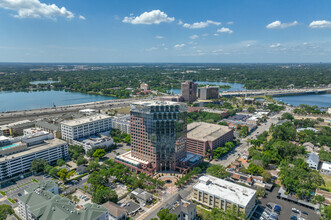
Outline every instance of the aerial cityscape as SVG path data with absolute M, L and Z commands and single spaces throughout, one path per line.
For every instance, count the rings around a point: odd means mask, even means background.
M 228 0 L 192 1 L 132 0 L 116 1 L 0 0 L 0 220 L 247 220 L 331 220 L 331 32 L 330 1 L 295 0 L 291 1 Z

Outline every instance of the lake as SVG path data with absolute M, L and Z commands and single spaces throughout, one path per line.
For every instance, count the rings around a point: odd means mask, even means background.
M 318 94 L 314 95 L 307 95 L 289 96 L 273 97 L 274 99 L 278 101 L 282 101 L 291 105 L 298 106 L 301 104 L 316 105 L 319 107 L 331 107 L 331 94 Z
M 51 90 L 49 91 L 41 91 L 19 92 L 12 92 L 4 91 L 0 92 L 0 112 L 8 111 L 25 110 L 35 109 L 40 108 L 53 107 L 53 105 L 59 106 L 77 104 L 97 101 L 101 101 L 105 100 L 116 99 L 113 97 L 105 96 L 72 92 Z

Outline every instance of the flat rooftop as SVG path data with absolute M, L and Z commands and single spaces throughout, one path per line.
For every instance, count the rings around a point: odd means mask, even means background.
M 124 162 L 126 162 L 133 165 L 137 166 L 141 164 L 147 164 L 150 162 L 136 158 L 131 155 L 131 151 L 130 151 L 128 152 L 127 152 L 116 157 L 116 159 L 120 160 Z
M 28 147 L 27 150 L 9 155 L 4 157 L 0 157 L 0 162 L 3 162 L 7 160 L 15 159 L 21 157 L 38 152 L 44 150 L 54 147 L 64 144 L 66 144 L 68 143 L 64 141 L 59 139 L 54 139 L 48 140 L 43 143 L 38 145 L 34 145 L 33 147 Z
M 255 195 L 257 191 L 252 189 L 221 179 L 208 175 L 199 178 L 199 182 L 192 188 L 202 191 L 228 201 L 235 204 L 246 207 L 251 200 Z
M 226 126 L 222 126 L 220 125 L 202 122 L 194 122 L 187 125 L 187 138 L 188 138 L 201 141 L 213 141 L 217 139 L 227 133 L 231 131 L 232 129 Z
M 69 126 L 75 126 L 88 123 L 92 123 L 90 122 L 106 119 L 111 119 L 112 117 L 107 115 L 101 114 L 94 114 L 96 115 L 86 116 L 81 118 L 70 120 L 64 121 L 60 123 Z
M 136 105 L 149 106 L 159 106 L 164 105 L 162 106 L 167 105 L 185 105 L 182 103 L 174 102 L 170 101 L 166 101 L 160 100 L 158 101 L 141 101 L 132 103 L 132 105 Z

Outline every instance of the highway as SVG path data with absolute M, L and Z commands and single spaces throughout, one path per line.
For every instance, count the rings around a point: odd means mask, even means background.
M 22 120 L 27 119 L 34 120 L 43 117 L 50 116 L 54 116 L 61 115 L 65 113 L 76 112 L 83 109 L 90 108 L 98 110 L 101 109 L 125 107 L 130 105 L 131 103 L 139 101 L 146 101 L 156 99 L 154 98 L 136 98 L 134 99 L 118 99 L 108 100 L 79 104 L 63 106 L 58 106 L 55 108 L 45 108 L 19 111 L 5 112 L 0 113 L 0 125 L 11 123 Z
M 226 97 L 235 96 L 246 96 L 244 95 L 251 96 L 258 96 L 263 95 L 276 96 L 295 95 L 313 94 L 324 93 L 331 93 L 331 88 L 329 87 L 321 87 L 317 88 L 313 88 L 293 89 L 285 89 L 265 90 L 261 90 L 233 91 L 223 91 L 220 95 Z

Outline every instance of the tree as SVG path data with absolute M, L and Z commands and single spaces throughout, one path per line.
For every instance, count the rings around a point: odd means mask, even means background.
M 163 209 L 161 210 L 157 213 L 157 217 L 158 216 L 160 220 L 177 220 L 177 215 L 175 214 L 169 213 L 171 212 L 167 209 Z
M 262 175 L 264 182 L 270 183 L 272 179 L 272 176 L 269 171 L 265 170 L 264 170 L 262 174 Z
M 42 159 L 34 159 L 33 161 L 32 159 L 31 166 L 31 171 L 37 173 L 44 171 L 46 166 L 48 165 L 48 162 L 46 160 Z
M 13 215 L 15 213 L 13 209 L 10 205 L 5 204 L 1 204 L 0 207 L 0 219 L 7 219 L 7 215 Z
M 227 172 L 224 166 L 220 165 L 212 165 L 208 168 L 207 168 L 206 172 L 209 174 L 218 178 L 225 178 L 230 176 L 230 173 Z
M 226 121 L 222 121 L 218 123 L 219 125 L 228 126 L 228 123 Z
M 248 169 L 247 167 L 249 173 L 253 175 L 262 175 L 262 174 L 264 171 L 263 167 L 260 166 L 253 163 L 251 163 L 250 165 L 249 163 Z
M 58 159 L 57 162 L 57 166 L 63 166 L 65 163 L 66 162 L 62 159 Z
M 286 122 L 281 125 L 271 127 L 271 129 L 272 135 L 274 139 L 279 139 L 285 141 L 290 141 L 295 139 L 296 135 L 296 127 L 290 122 Z
M 62 169 L 59 171 L 58 171 L 57 175 L 59 176 L 60 180 L 63 180 L 61 181 L 65 182 L 67 178 L 67 170 L 64 168 Z
M 321 195 L 317 195 L 316 194 L 315 199 L 318 203 L 321 203 L 325 201 L 325 197 Z
M 287 113 L 283 113 L 281 117 L 282 120 L 288 120 L 292 121 L 294 118 L 292 114 L 285 112 Z
M 106 155 L 106 151 L 103 149 L 97 149 L 93 154 L 92 156 L 95 158 L 101 158 L 105 156 Z
M 102 204 L 108 201 L 113 201 L 111 202 L 117 203 L 118 199 L 118 196 L 114 190 L 112 190 L 108 187 L 101 186 L 97 188 L 93 194 L 92 202 L 93 200 L 93 202 L 98 204 Z
M 100 168 L 99 159 L 97 158 L 91 161 L 90 162 L 86 169 L 89 173 L 91 173 L 99 169 Z
M 83 158 L 85 157 L 83 156 L 82 155 L 78 157 L 76 162 L 77 164 L 77 166 L 83 165 L 88 163 L 87 159 Z
M 253 113 L 257 110 L 253 107 L 251 106 L 249 106 L 247 110 L 249 111 L 247 112 Z
M 131 144 L 131 137 L 132 136 L 128 135 L 124 138 L 124 142 L 128 144 Z
M 258 187 L 256 191 L 257 196 L 260 197 L 264 197 L 266 193 L 266 192 L 265 188 L 261 187 Z
M 239 132 L 240 137 L 245 137 L 249 134 L 249 130 L 248 126 L 244 125 L 246 126 L 241 126 Z M 238 128 L 239 130 L 239 125 Z

